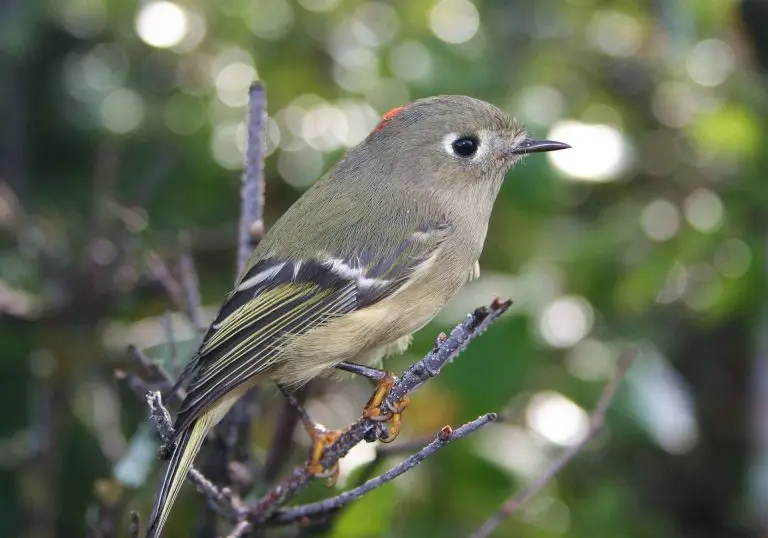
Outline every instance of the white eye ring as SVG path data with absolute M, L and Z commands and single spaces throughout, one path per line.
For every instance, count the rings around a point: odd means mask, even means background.
M 483 134 L 471 135 L 460 135 L 456 133 L 450 133 L 444 137 L 442 142 L 444 151 L 452 157 L 466 161 L 475 161 L 482 157 L 487 151 L 487 144 L 483 143 Z M 463 155 L 456 151 L 456 142 L 464 139 L 473 140 L 476 144 L 474 152 L 464 155 Z

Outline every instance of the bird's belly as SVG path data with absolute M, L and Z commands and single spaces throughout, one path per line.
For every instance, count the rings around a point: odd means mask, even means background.
M 383 360 L 387 357 L 401 354 L 407 350 L 411 343 L 413 338 L 412 334 L 407 334 L 387 344 L 360 353 L 352 359 L 353 362 L 378 368 L 382 368 Z

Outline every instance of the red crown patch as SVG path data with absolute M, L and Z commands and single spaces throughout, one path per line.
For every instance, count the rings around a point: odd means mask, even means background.
M 383 128 L 388 124 L 390 120 L 396 116 L 404 110 L 404 106 L 400 106 L 392 109 L 387 112 L 382 116 L 382 120 L 376 127 L 372 132 L 377 132 Z

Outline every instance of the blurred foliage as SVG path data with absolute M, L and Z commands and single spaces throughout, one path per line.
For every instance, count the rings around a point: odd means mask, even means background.
M 214 309 L 232 284 L 247 87 L 257 77 L 268 87 L 267 223 L 271 223 L 349 146 L 362 139 L 387 109 L 433 93 L 462 93 L 495 102 L 536 134 L 568 141 L 574 150 L 529 158 L 512 172 L 497 202 L 481 264 L 484 272 L 417 338 L 409 354 L 392 362 L 395 371 L 429 348 L 436 334 L 496 294 L 516 300 L 512 312 L 416 397 L 407 412 L 404 439 L 428 438 L 445 423 L 459 423 L 491 410 L 501 410 L 506 422 L 454 444 L 411 472 L 353 505 L 329 525 L 303 530 L 304 536 L 465 536 L 584 432 L 588 412 L 622 350 L 636 345 L 642 352 L 609 415 L 606 432 L 529 504 L 497 531 L 498 536 L 555 537 L 747 537 L 766 533 L 768 494 L 768 297 L 765 286 L 768 118 L 764 68 L 768 60 L 768 3 L 764 0 L 613 1 L 555 0 L 241 0 L 164 2 L 112 0 L 7 1 L 0 4 L 0 402 L 0 535 L 4 536 L 81 536 L 96 517 L 98 504 L 148 512 L 159 471 L 142 404 L 113 375 L 129 342 L 163 351 L 163 313 L 172 306 L 144 262 L 151 249 L 174 265 L 185 236 L 199 269 L 204 305 Z M 332 427 L 353 419 L 368 394 L 365 385 L 352 381 L 319 388 L 309 408 Z M 171 517 L 167 536 L 192 536 L 202 500 L 186 490 Z M 268 393 L 252 446 L 263 458 L 275 419 L 275 395 Z M 369 446 L 349 456 L 340 485 L 353 483 L 371 455 Z M 181 357 L 188 357 L 192 330 L 173 316 Z M 316 484 L 302 498 L 319 498 L 331 492 Z

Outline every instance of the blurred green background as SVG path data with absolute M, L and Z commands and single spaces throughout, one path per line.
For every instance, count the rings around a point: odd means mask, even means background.
M 450 446 L 418 468 L 351 506 L 329 526 L 301 531 L 303 535 L 412 537 L 468 535 L 508 496 L 538 475 L 559 452 L 583 438 L 590 410 L 623 349 L 641 350 L 597 440 L 535 498 L 500 527 L 494 536 L 555 537 L 755 537 L 768 535 L 768 302 L 765 255 L 768 244 L 768 101 L 764 68 L 768 63 L 768 2 L 764 0 L 648 0 L 644 2 L 587 0 L 223 0 L 219 1 L 7 0 L 0 3 L 0 421 L 0 535 L 36 538 L 82 536 L 108 506 L 116 506 L 121 534 L 127 535 L 126 507 L 146 517 L 162 467 L 154 460 L 155 442 L 145 427 L 145 407 L 112 373 L 124 362 L 127 343 L 149 348 L 164 342 L 163 313 L 174 308 L 147 259 L 154 251 L 176 272 L 182 245 L 187 245 L 197 265 L 207 320 L 232 285 L 248 84 L 257 78 L 268 88 L 267 226 L 346 149 L 361 140 L 388 109 L 422 96 L 458 92 L 491 101 L 514 115 L 534 134 L 569 142 L 575 149 L 527 159 L 512 172 L 496 205 L 481 265 L 482 278 L 470 284 L 391 368 L 397 371 L 428 350 L 436 334 L 496 295 L 516 300 L 510 312 L 435 381 L 420 390 L 407 412 L 402 441 L 430 438 L 444 423 L 459 424 L 487 411 L 500 410 L 505 421 Z M 316 387 L 308 406 L 314 417 L 334 428 L 353 420 L 371 391 L 359 379 Z M 171 516 L 167 537 L 212 536 L 200 523 L 203 501 L 189 486 Z M 252 440 L 256 462 L 264 459 L 277 415 L 278 397 L 267 389 Z M 354 484 L 376 449 L 367 444 L 344 459 L 339 487 Z M 175 336 L 188 341 L 193 331 L 178 312 L 172 314 Z M 318 483 L 302 496 L 306 501 L 333 493 Z M 377 470 L 396 464 L 399 456 L 386 459 Z M 291 527 L 275 535 L 296 536 Z

